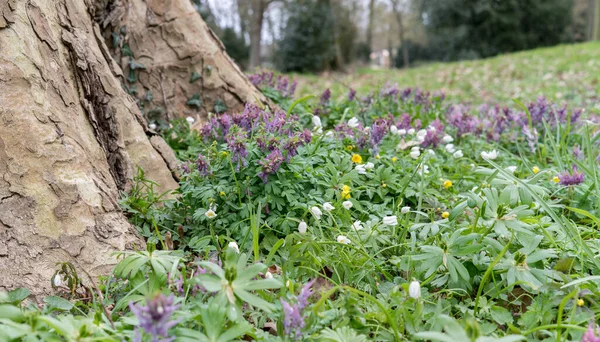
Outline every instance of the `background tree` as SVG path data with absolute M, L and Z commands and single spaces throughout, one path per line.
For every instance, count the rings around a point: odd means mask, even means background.
M 394 14 L 395 15 L 398 27 L 398 31 L 400 43 L 403 59 L 403 67 L 408 69 L 409 65 L 409 50 L 407 44 L 405 40 L 405 32 L 403 16 L 403 11 L 402 6 L 407 4 L 400 0 L 390 0 Z M 392 51 L 392 49 L 389 50 Z
M 250 44 L 251 48 L 250 55 L 250 68 L 255 68 L 261 65 L 261 46 L 263 22 L 265 12 L 270 4 L 276 0 L 249 0 L 251 5 L 250 12 L 251 10 L 250 21 Z

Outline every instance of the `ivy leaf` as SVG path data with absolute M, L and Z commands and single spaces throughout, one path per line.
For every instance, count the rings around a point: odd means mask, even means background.
M 224 112 L 228 109 L 227 108 L 224 103 L 221 99 L 217 99 L 215 103 L 214 108 L 215 113 L 219 114 L 220 113 Z

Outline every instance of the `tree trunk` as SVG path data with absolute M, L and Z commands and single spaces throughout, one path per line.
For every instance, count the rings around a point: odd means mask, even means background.
M 0 290 L 26 286 L 36 295 L 51 293 L 50 278 L 59 262 L 70 262 L 94 276 L 108 271 L 115 261 L 110 253 L 144 244 L 120 209 L 118 203 L 119 193 L 129 190 L 136 167 L 144 169 L 146 177 L 158 183 L 160 192 L 178 187 L 172 172 L 176 166 L 173 153 L 161 138 L 150 131 L 135 102 L 127 94 L 116 76 L 123 74 L 112 58 L 94 18 L 104 18 L 93 0 L 0 0 L 0 177 Z M 110 12 L 119 15 L 111 20 L 126 26 L 130 42 L 140 61 L 147 64 L 147 72 L 136 84 L 147 86 L 158 94 L 161 86 L 175 109 L 181 96 L 187 96 L 189 73 L 196 65 L 202 73 L 197 90 L 204 90 L 202 99 L 221 98 L 233 108 L 239 108 L 257 92 L 224 53 L 221 46 L 187 0 L 132 0 L 127 3 L 128 12 Z M 153 77 L 162 72 L 165 84 L 155 82 Z M 111 2 L 114 10 L 118 2 Z
M 251 70 L 261 65 L 261 49 L 262 27 L 264 12 L 266 9 L 268 3 L 264 0 L 251 0 L 251 5 L 252 13 L 250 23 L 250 43 L 251 47 L 250 56 L 250 64 L 249 69 Z
M 125 72 L 124 80 L 131 92 L 136 92 L 135 97 L 143 106 L 143 113 L 147 118 L 157 113 L 159 117 L 166 118 L 191 116 L 203 120 L 208 112 L 241 111 L 246 102 L 257 102 L 270 103 L 258 89 L 251 84 L 239 68 L 227 55 L 224 47 L 220 41 L 201 19 L 189 0 L 101 0 L 108 3 L 97 12 L 96 19 L 103 27 L 105 39 L 113 46 L 112 52 Z
M 374 24 L 375 4 L 375 0 L 370 0 L 369 3 L 369 14 L 367 30 L 366 35 L 367 45 L 369 49 L 369 54 L 372 50 L 373 26 Z
M 392 4 L 393 10 L 396 16 L 398 27 L 403 58 L 403 68 L 409 68 L 409 59 L 408 48 L 405 39 L 403 20 L 403 16 L 402 12 L 399 7 L 399 0 L 391 0 Z

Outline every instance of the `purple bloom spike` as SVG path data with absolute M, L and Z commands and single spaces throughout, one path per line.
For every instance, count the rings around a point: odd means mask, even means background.
M 578 171 L 575 165 L 573 165 L 572 168 L 572 173 L 566 171 L 560 174 L 559 173 L 560 184 L 564 186 L 571 186 L 578 185 L 584 182 L 584 174 Z
M 581 342 L 600 342 L 600 330 L 596 325 L 596 324 L 591 322 L 588 326 L 588 327 L 587 331 L 583 334 Z
M 348 94 L 348 101 L 354 101 L 354 100 L 356 96 L 356 90 L 355 90 L 352 88 L 350 88 Z
M 180 306 L 179 304 L 175 305 L 173 295 L 167 297 L 162 294 L 159 294 L 151 299 L 148 299 L 145 306 L 138 304 L 129 303 L 130 309 L 140 322 L 138 328 L 140 328 L 148 334 L 152 336 L 152 342 L 168 342 L 173 341 L 176 337 L 169 337 L 168 330 L 179 322 L 179 320 L 171 320 L 172 315 Z M 136 327 L 136 336 L 140 332 Z
M 266 158 L 258 163 L 262 166 L 262 170 L 259 175 L 265 184 L 267 183 L 269 174 L 275 174 L 280 167 L 284 159 L 282 154 L 280 150 L 276 149 L 269 154 Z

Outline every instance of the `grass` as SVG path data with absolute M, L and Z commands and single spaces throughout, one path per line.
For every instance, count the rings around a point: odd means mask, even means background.
M 349 87 L 353 87 L 360 94 L 368 94 L 387 82 L 396 83 L 401 87 L 417 87 L 427 90 L 442 90 L 451 101 L 461 101 L 476 104 L 488 102 L 507 104 L 514 98 L 530 100 L 542 95 L 557 102 L 566 101 L 574 105 L 600 110 L 597 103 L 600 90 L 600 73 L 593 71 L 600 69 L 600 41 L 580 44 L 565 45 L 526 51 L 480 60 L 428 64 L 412 68 L 408 70 L 359 68 L 350 74 L 333 73 L 318 75 L 293 74 L 292 77 L 299 82 L 298 95 L 318 94 L 330 87 L 334 97 L 345 96 Z

